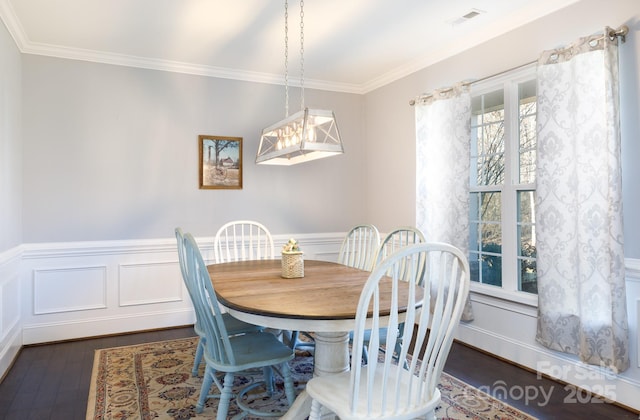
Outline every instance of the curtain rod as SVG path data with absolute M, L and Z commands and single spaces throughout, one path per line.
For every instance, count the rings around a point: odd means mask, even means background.
M 479 79 L 459 83 L 464 86 L 469 86 L 489 79 L 503 74 L 517 70 L 535 63 L 538 61 L 536 60 L 511 68 Z M 626 24 L 616 29 L 610 29 L 606 34 L 611 38 L 618 37 L 623 44 L 626 40 L 626 36 L 630 30 Z M 409 101 L 409 106 L 414 106 L 418 102 L 432 97 L 434 93 L 423 94 Z M 439 89 L 434 92 L 438 93 L 445 93 L 453 90 L 453 86 L 448 88 Z

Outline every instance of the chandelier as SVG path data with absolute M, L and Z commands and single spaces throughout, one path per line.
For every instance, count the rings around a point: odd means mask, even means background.
M 305 107 L 304 94 L 304 0 L 300 0 L 300 32 L 301 76 L 300 80 L 301 92 L 301 110 L 289 116 L 288 56 L 288 2 L 285 0 L 285 119 L 263 129 L 256 158 L 256 164 L 291 165 L 340 154 L 344 152 L 338 129 L 333 111 Z

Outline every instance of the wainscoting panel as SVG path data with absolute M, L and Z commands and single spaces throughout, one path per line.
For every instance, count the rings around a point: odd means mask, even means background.
M 42 268 L 33 270 L 33 294 L 34 314 L 38 315 L 106 308 L 106 282 L 107 266 L 96 266 L 57 268 Z
M 119 306 L 125 306 L 142 305 L 159 303 L 178 302 L 183 301 L 183 282 L 181 276 L 180 268 L 178 262 L 158 262 L 155 263 L 123 264 L 119 266 Z
M 149 240 L 25 244 L 21 265 L 21 317 L 22 344 L 32 344 L 192 324 L 194 320 L 193 308 L 180 273 L 175 237 Z M 341 244 L 344 233 L 273 235 L 277 254 L 292 235 L 300 242 L 307 259 L 332 260 Z M 195 238 L 206 262 L 213 263 L 213 237 Z
M 0 338 L 1 340 L 5 339 L 10 332 L 20 323 L 20 296 L 19 277 L 17 271 L 4 279 L 0 285 L 0 301 L 2 304 L 0 310 Z
M 22 298 L 20 290 L 20 263 L 22 256 L 20 247 L 15 248 L 0 254 L 0 377 L 2 377 L 6 371 L 11 365 L 22 345 L 21 335 L 22 331 L 21 324 L 21 302 Z

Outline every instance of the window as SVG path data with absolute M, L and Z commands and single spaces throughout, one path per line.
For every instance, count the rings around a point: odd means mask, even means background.
M 490 288 L 488 292 L 524 292 L 537 295 L 534 203 L 535 199 L 536 153 L 536 90 L 535 67 L 531 66 L 522 70 L 509 73 L 474 85 L 472 89 L 471 151 L 470 162 L 470 203 L 469 214 L 470 230 L 469 259 L 472 281 L 476 283 L 475 289 Z

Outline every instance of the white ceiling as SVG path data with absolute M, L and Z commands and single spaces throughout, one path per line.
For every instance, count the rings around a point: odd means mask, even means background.
M 123 65 L 270 83 L 284 83 L 284 0 L 0 0 L 0 16 L 22 52 Z M 383 85 L 566 6 L 579 0 L 307 0 L 304 5 L 304 86 L 349 92 L 364 93 Z M 298 0 L 289 0 L 289 83 L 295 86 L 300 75 L 300 9 Z M 480 15 L 463 23 L 453 23 L 472 10 L 483 11 Z

